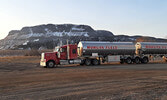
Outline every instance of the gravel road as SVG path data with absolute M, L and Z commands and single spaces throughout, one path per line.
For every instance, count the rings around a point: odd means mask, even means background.
M 21 58 L 0 58 L 0 100 L 167 100 L 167 63 L 160 63 L 138 64 L 133 64 L 129 65 L 125 64 L 121 65 L 122 64 L 105 64 L 98 66 L 79 66 L 75 65 L 69 66 L 58 66 L 57 68 L 53 68 L 49 69 L 40 67 L 38 62 L 40 58 L 36 57 L 24 57 L 19 61 L 13 61 Z

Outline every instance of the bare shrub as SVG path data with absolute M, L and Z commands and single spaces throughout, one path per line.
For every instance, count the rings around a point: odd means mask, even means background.
M 156 42 L 156 39 L 149 37 L 140 37 L 136 39 L 136 42 Z
M 5 56 L 23 56 L 25 51 L 23 50 L 0 50 L 0 56 L 4 57 Z
M 54 51 L 50 49 L 45 50 L 41 50 L 34 49 L 30 50 L 0 50 L 0 57 L 13 56 L 40 56 L 41 53 L 46 52 L 50 52 Z
M 38 50 L 32 49 L 34 50 L 29 50 L 25 52 L 24 56 L 40 56 L 40 54 Z

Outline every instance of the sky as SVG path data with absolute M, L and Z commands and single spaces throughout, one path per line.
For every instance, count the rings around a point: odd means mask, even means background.
M 11 30 L 19 30 L 23 27 L 28 26 L 33 26 L 43 24 L 51 24 L 49 23 L 56 24 L 82 24 L 89 25 L 96 30 L 108 30 L 112 32 L 116 35 L 122 35 L 122 34 L 131 36 L 136 35 L 151 36 L 161 38 L 167 38 L 167 0 L 0 0 L 0 39 L 5 38 Z

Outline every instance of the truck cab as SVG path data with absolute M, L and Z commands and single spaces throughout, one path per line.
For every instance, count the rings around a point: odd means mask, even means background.
M 74 63 L 78 56 L 77 49 L 77 45 L 69 44 L 70 45 L 57 46 L 54 51 L 55 52 L 49 52 L 43 53 L 41 54 L 41 58 L 40 65 L 44 67 L 51 67 L 51 68 L 55 66 L 55 65 L 64 64 Z

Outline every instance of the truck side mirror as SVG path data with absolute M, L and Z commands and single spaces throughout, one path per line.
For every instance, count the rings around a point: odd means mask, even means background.
M 62 52 L 62 48 L 60 48 L 60 52 Z
M 56 56 L 59 58 L 60 58 L 60 51 L 59 53 L 58 51 Z

